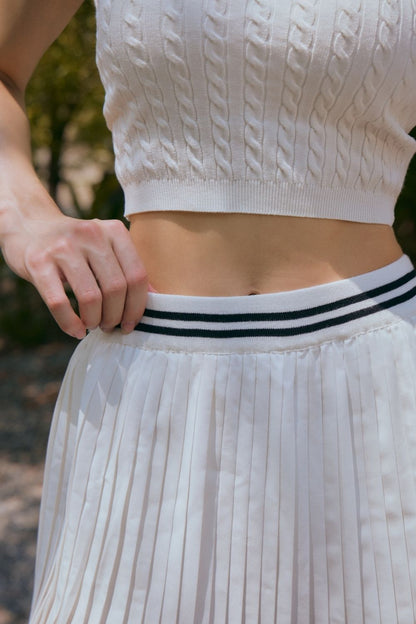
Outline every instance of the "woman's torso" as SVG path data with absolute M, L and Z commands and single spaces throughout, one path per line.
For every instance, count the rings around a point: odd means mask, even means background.
M 322 0 L 246 0 L 97 0 L 97 61 L 106 91 L 105 115 L 114 139 L 117 172 L 126 196 L 126 214 L 131 222 L 131 235 L 147 268 L 151 284 L 159 291 L 204 295 L 230 295 L 293 289 L 369 271 L 396 259 L 401 253 L 391 229 L 394 205 L 416 145 L 407 133 L 416 124 L 416 3 L 412 0 L 338 0 L 332 3 Z
M 167 212 L 149 212 L 132 216 L 130 232 L 137 249 L 145 264 L 152 287 L 158 292 L 205 296 L 232 296 L 281 291 L 307 287 L 348 277 L 376 269 L 397 259 L 402 253 L 391 227 L 386 225 L 357 223 L 330 219 L 261 215 L 188 213 L 171 211 Z

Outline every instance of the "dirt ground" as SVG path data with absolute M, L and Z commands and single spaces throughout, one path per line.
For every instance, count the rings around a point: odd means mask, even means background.
M 0 352 L 0 624 L 27 624 L 32 590 L 36 536 L 44 461 L 48 432 L 54 404 L 67 363 L 74 348 L 73 344 L 56 343 L 29 350 L 18 349 Z

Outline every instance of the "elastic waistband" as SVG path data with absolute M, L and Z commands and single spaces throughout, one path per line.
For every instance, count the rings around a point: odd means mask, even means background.
M 302 289 L 251 296 L 221 297 L 204 297 L 149 293 L 145 313 L 135 332 L 122 339 L 146 347 L 174 350 L 216 352 L 255 351 L 276 351 L 310 346 L 330 340 L 344 339 L 369 330 L 416 317 L 416 274 L 409 258 L 404 255 L 396 261 L 379 269 L 350 278 Z

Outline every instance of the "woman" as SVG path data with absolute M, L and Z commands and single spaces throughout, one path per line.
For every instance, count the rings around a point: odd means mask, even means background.
M 105 116 L 113 132 L 117 172 L 125 192 L 129 232 L 118 222 L 81 222 L 61 215 L 36 178 L 30 159 L 29 134 L 23 108 L 23 91 L 39 57 L 81 4 L 79 0 L 3 0 L 0 4 L 1 136 L 1 238 L 3 253 L 12 269 L 35 284 L 63 331 L 83 339 L 71 361 L 57 403 L 48 450 L 31 623 L 258 623 L 414 623 L 416 618 L 416 409 L 415 274 L 392 232 L 393 208 L 416 144 L 406 133 L 416 124 L 416 3 L 411 0 L 340 0 L 331 4 L 320 0 L 204 0 L 97 0 L 97 60 L 106 91 Z M 79 316 L 71 309 L 62 284 L 69 283 L 79 303 Z

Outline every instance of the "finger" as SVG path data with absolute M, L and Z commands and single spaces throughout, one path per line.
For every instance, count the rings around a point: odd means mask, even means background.
M 90 329 L 99 326 L 105 330 L 110 330 L 120 322 L 123 314 L 127 286 L 122 270 L 114 253 L 108 233 L 107 222 L 94 219 L 85 221 L 81 220 L 74 224 L 69 237 L 61 246 L 59 263 L 63 270 L 73 290 L 79 304 L 81 317 Z M 78 249 L 82 255 L 75 256 L 76 264 L 74 262 L 74 254 Z M 118 221 L 124 231 L 124 226 Z
M 100 288 L 102 299 L 102 308 L 100 326 L 104 331 L 112 329 L 121 322 L 125 305 L 127 286 L 126 280 L 117 258 L 111 247 L 104 255 L 93 250 L 89 253 L 89 259 L 90 265 Z
M 102 294 L 93 271 L 86 260 L 82 257 L 75 261 L 70 262 L 65 259 L 61 260 L 60 265 L 65 278 L 72 290 L 78 303 L 79 315 L 86 328 L 90 329 L 94 329 L 100 325 L 102 318 Z
M 126 280 L 127 285 L 127 289 L 124 309 L 121 322 L 123 331 L 127 332 L 132 331 L 141 319 L 146 305 L 148 284 L 147 273 L 127 230 L 124 237 L 115 237 L 113 240 L 113 247 Z
M 58 269 L 50 265 L 49 267 L 37 273 L 36 278 L 33 282 L 56 322 L 64 332 L 76 338 L 81 339 L 86 336 L 86 326 L 78 316 L 73 309 L 64 288 Z

